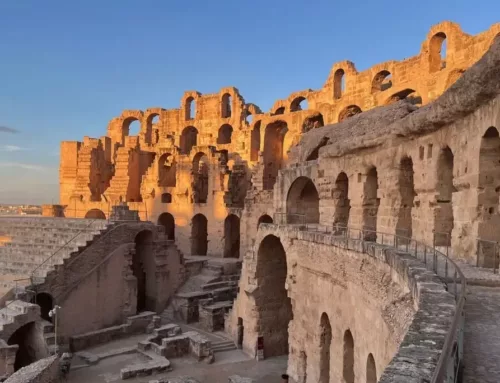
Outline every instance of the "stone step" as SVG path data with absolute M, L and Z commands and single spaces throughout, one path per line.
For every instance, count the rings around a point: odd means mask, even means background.
M 53 332 L 49 333 L 44 333 L 44 336 L 45 342 L 48 346 L 52 346 L 55 345 L 55 333 Z
M 211 350 L 215 353 L 226 351 L 236 350 L 237 348 L 233 341 L 226 341 L 216 342 L 212 343 Z
M 215 282 L 204 284 L 201 287 L 203 291 L 207 291 L 216 289 L 220 288 L 231 287 L 237 287 L 238 282 L 236 281 L 221 281 L 219 282 Z

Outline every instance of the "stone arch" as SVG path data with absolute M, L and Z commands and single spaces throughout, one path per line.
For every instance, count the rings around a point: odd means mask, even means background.
M 232 116 L 232 97 L 229 93 L 225 93 L 222 97 L 221 104 L 221 117 L 224 118 L 228 118 Z
M 223 258 L 240 258 L 240 218 L 233 214 L 229 214 L 226 218 L 224 222 L 224 251 Z
M 191 126 L 187 126 L 189 127 L 184 128 L 181 134 L 180 139 L 180 153 L 185 155 L 189 155 L 191 151 L 192 148 L 197 145 L 197 139 L 198 131 L 195 127 Z
M 446 44 L 447 35 L 443 32 L 438 32 L 430 39 L 429 44 L 429 69 L 431 73 L 439 71 L 442 69 L 446 68 L 447 49 Z
M 324 121 L 323 117 L 321 113 L 318 113 L 311 116 L 308 116 L 304 121 L 302 125 L 302 133 L 305 133 L 312 129 L 318 128 L 324 126 Z
M 363 189 L 363 212 L 362 217 L 364 236 L 365 240 L 376 241 L 376 237 L 378 212 L 380 201 L 378 197 L 378 175 L 376 167 L 371 167 L 368 172 L 366 178 Z
M 265 130 L 264 141 L 264 154 L 263 152 L 264 167 L 263 182 L 264 190 L 271 190 L 274 186 L 279 171 L 283 165 L 284 159 L 284 145 L 285 137 L 288 131 L 288 127 L 286 121 L 278 120 L 267 125 Z
M 251 149 L 250 151 L 251 161 L 258 161 L 259 157 L 259 153 L 261 144 L 261 121 L 260 121 L 255 122 L 255 123 L 251 133 Z
M 266 358 L 269 357 L 288 354 L 288 325 L 293 316 L 291 301 L 287 294 L 285 286 L 287 275 L 287 266 L 286 253 L 282 244 L 279 238 L 273 235 L 268 235 L 262 241 L 259 246 L 257 256 L 256 273 L 255 271 L 258 289 L 255 294 L 255 300 L 257 319 L 260 331 L 259 335 L 263 337 L 264 343 L 264 353 Z
M 136 277 L 137 283 L 137 301 L 136 308 L 138 313 L 145 311 L 155 311 L 153 294 L 155 283 L 155 268 L 153 248 L 153 233 L 149 230 L 144 230 L 135 235 L 135 251 L 132 257 L 132 262 L 131 267 L 133 275 Z
M 342 227 L 347 227 L 349 221 L 350 205 L 349 194 L 349 180 L 345 172 L 341 172 L 337 177 L 335 183 L 335 187 L 333 196 L 335 209 L 334 216 L 334 225 L 338 225 Z
M 352 334 L 350 330 L 346 330 L 344 334 L 343 343 L 343 378 L 345 383 L 355 383 L 354 356 L 354 340 Z
M 398 181 L 398 185 L 400 200 L 400 204 L 396 226 L 396 235 L 397 235 L 407 238 L 412 238 L 412 209 L 415 196 L 414 177 L 413 162 L 411 157 L 406 156 L 401 159 L 399 168 Z
M 257 228 L 263 223 L 268 223 L 272 224 L 273 222 L 273 221 L 272 217 L 266 214 L 263 215 L 258 218 L 258 223 Z
M 339 113 L 338 122 L 341 122 L 353 116 L 362 112 L 361 108 L 359 106 L 355 105 L 350 105 L 345 108 Z
M 434 232 L 434 244 L 437 246 L 450 246 L 452 230 L 454 226 L 454 222 L 452 200 L 452 195 L 456 190 L 453 184 L 454 176 L 454 156 L 450 148 L 447 146 L 440 150 L 437 163 L 436 182 L 436 186 L 437 198 L 434 217 L 435 217 Z
M 332 330 L 330 322 L 327 313 L 322 313 L 320 321 L 320 342 L 319 347 L 320 357 L 319 376 L 320 374 L 319 383 L 330 383 L 330 365 L 331 363 L 330 354 L 332 338 Z
M 21 368 L 30 365 L 38 360 L 48 356 L 45 344 L 42 327 L 35 322 L 30 322 L 25 324 L 16 330 L 10 337 L 7 342 L 8 345 L 18 345 L 18 351 L 17 349 L 14 365 L 14 371 L 17 371 Z
M 312 180 L 308 177 L 300 176 L 292 183 L 288 191 L 286 204 L 287 214 L 287 223 L 300 223 L 304 218 L 306 223 L 319 223 L 319 194 Z
M 186 99 L 185 106 L 185 121 L 197 119 L 196 118 L 196 100 L 191 96 Z
M 374 93 L 384 91 L 392 87 L 393 83 L 392 82 L 392 74 L 387 70 L 382 70 L 375 75 L 372 81 L 371 92 Z
M 167 212 L 165 212 L 160 215 L 158 219 L 158 225 L 159 225 L 163 226 L 164 230 L 164 232 L 169 240 L 175 240 L 175 219 L 173 215 Z
M 53 309 L 54 305 L 54 301 L 52 295 L 48 293 L 44 292 L 41 292 L 36 295 L 35 299 L 35 303 L 39 305 L 40 307 L 40 314 L 41 318 L 49 322 L 52 322 L 52 318 L 50 317 L 49 312 Z
M 334 74 L 333 93 L 334 99 L 340 99 L 345 91 L 345 71 L 342 69 L 337 69 Z
M 375 360 L 373 356 L 374 355 L 370 353 L 367 358 L 366 371 L 366 383 L 378 383 L 377 376 Z
M 285 113 L 286 109 L 284 106 L 280 106 L 282 107 L 278 107 L 273 114 L 274 115 L 281 115 Z
M 171 153 L 163 153 L 158 160 L 158 187 L 176 187 L 176 163 L 174 158 Z
M 478 228 L 478 237 L 485 240 L 496 241 L 500 240 L 500 214 L 499 209 L 500 187 L 500 137 L 499 132 L 495 127 L 491 126 L 485 132 L 481 139 L 479 155 L 478 194 L 478 206 L 480 209 L 480 220 Z M 478 254 L 478 260 L 479 266 L 486 267 L 496 267 L 496 256 L 494 247 L 488 248 L 483 244 Z
M 192 218 L 191 239 L 191 255 L 207 255 L 208 245 L 208 221 L 206 217 L 202 214 L 197 214 Z
M 102 210 L 98 209 L 92 209 L 88 211 L 85 216 L 86 219 L 106 219 L 106 215 L 105 214 Z
M 395 93 L 385 101 L 385 105 L 393 104 L 394 103 L 402 100 L 405 99 L 415 106 L 421 106 L 423 102 L 420 94 L 414 90 L 408 88 Z
M 209 167 L 209 163 L 208 158 L 203 152 L 199 152 L 194 156 L 193 161 L 193 165 L 192 169 L 193 175 L 193 199 L 194 203 L 207 203 L 208 197 L 208 191 Z
M 232 136 L 233 130 L 232 126 L 228 124 L 225 124 L 220 127 L 218 131 L 217 144 L 230 144 Z
M 300 97 L 296 97 L 291 103 L 290 108 L 290 112 L 293 112 L 300 111 L 308 109 L 308 102 L 306 98 L 302 96 L 298 96 Z
M 134 117 L 128 117 L 123 120 L 122 131 L 124 136 L 137 136 L 140 134 L 141 130 L 141 122 L 138 118 Z

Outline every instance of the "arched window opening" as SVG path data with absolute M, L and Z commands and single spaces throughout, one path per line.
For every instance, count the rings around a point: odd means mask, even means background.
M 202 214 L 197 214 L 192 218 L 191 239 L 191 255 L 207 255 L 208 245 L 208 234 L 207 230 L 208 224 L 207 218 Z
M 370 353 L 367 358 L 366 373 L 366 383 L 377 383 L 376 365 L 375 362 L 373 355 Z
M 273 222 L 273 218 L 266 214 L 260 217 L 259 216 L 258 223 L 257 227 L 259 228 L 262 223 L 268 223 L 272 224 Z
M 240 218 L 233 214 L 231 214 L 226 217 L 224 224 L 224 251 L 223 258 L 240 258 Z
M 140 134 L 141 128 L 141 122 L 137 119 L 133 117 L 128 117 L 130 118 L 125 119 L 123 125 L 123 130 L 124 136 L 137 136 Z
M 176 163 L 173 156 L 169 153 L 165 153 L 159 158 L 158 163 L 158 186 L 163 187 L 176 187 Z
M 389 71 L 385 70 L 383 70 L 376 74 L 372 82 L 372 87 L 371 92 L 374 93 L 381 91 L 384 91 L 392 87 L 392 75 Z
M 257 121 L 254 125 L 254 128 L 252 129 L 251 136 L 251 161 L 258 161 L 261 142 L 261 121 Z
M 452 200 L 452 195 L 456 190 L 453 184 L 454 159 L 454 155 L 449 147 L 444 147 L 439 154 L 437 168 L 437 182 L 436 186 L 437 196 L 435 216 L 434 238 L 436 246 L 451 246 L 451 236 L 454 223 Z
M 324 126 L 324 122 L 322 114 L 319 113 L 312 116 L 307 117 L 304 121 L 303 125 L 302 126 L 302 133 L 305 133 L 312 129 L 318 128 Z
M 325 312 L 321 315 L 320 326 L 320 343 L 319 347 L 320 357 L 320 376 L 319 383 L 330 383 L 330 355 L 332 336 L 332 330 L 328 316 Z
M 344 348 L 343 359 L 343 377 L 345 383 L 355 383 L 354 362 L 354 340 L 350 330 L 346 330 L 343 341 Z
M 245 119 L 246 123 L 250 125 L 251 124 L 252 124 L 254 117 L 250 111 L 248 110 L 246 110 L 245 115 Z
M 137 301 L 136 308 L 138 313 L 145 311 L 154 311 L 155 301 L 152 293 L 155 287 L 155 280 L 154 275 L 156 266 L 155 266 L 153 254 L 153 237 L 152 232 L 148 230 L 144 230 L 137 234 L 135 238 L 135 252 L 132 257 L 132 262 L 131 267 L 133 275 L 136 277 L 137 283 Z
M 257 320 L 259 324 L 260 334 L 264 339 L 265 343 L 265 358 L 288 354 L 288 325 L 293 316 L 291 302 L 288 296 L 285 286 L 287 275 L 287 265 L 286 254 L 279 238 L 272 235 L 267 235 L 260 244 L 257 255 L 256 276 L 258 288 L 255 297 Z M 272 312 L 272 316 L 268 314 Z
M 92 209 L 88 211 L 85 216 L 86 219 L 106 219 L 106 217 L 105 213 L 98 209 Z
M 415 195 L 413 162 L 410 157 L 405 157 L 401 159 L 399 171 L 398 180 L 400 199 L 401 197 L 400 204 L 397 223 L 396 224 L 396 235 L 406 238 L 412 239 L 412 212 Z M 403 242 L 407 241 L 403 238 Z
M 53 308 L 54 307 L 53 298 L 49 293 L 38 293 L 35 298 L 35 301 L 31 303 L 37 303 L 40 307 L 40 313 L 41 318 L 47 321 L 52 323 L 52 319 L 49 314 L 49 313 Z
M 243 319 L 240 317 L 238 317 L 237 322 L 237 345 L 238 349 L 242 349 L 243 348 L 244 332 L 244 328 Z
M 194 203 L 206 203 L 208 198 L 208 192 L 209 168 L 209 164 L 208 157 L 203 153 L 201 152 L 196 154 L 193 160 L 193 199 Z
M 345 73 L 343 69 L 337 69 L 334 75 L 334 90 L 333 88 L 334 95 L 334 99 L 340 99 L 345 91 Z
M 222 96 L 222 103 L 221 114 L 222 118 L 228 118 L 232 116 L 232 99 L 231 94 L 227 93 Z
M 161 202 L 164 203 L 172 203 L 172 195 L 169 193 L 163 193 L 161 196 Z
M 279 107 L 279 109 L 278 107 L 274 113 L 274 115 L 281 115 L 285 113 L 285 107 Z
M 393 94 L 384 104 L 388 105 L 399 101 L 405 99 L 415 106 L 422 106 L 422 98 L 417 92 L 412 89 L 406 89 Z
M 196 119 L 196 102 L 194 98 L 192 97 L 188 97 L 186 101 L 185 108 L 185 120 L 191 120 Z
M 183 129 L 180 139 L 180 150 L 181 154 L 188 155 L 190 154 L 192 148 L 197 145 L 197 140 L 198 130 L 194 127 L 190 126 Z
M 264 190 L 271 190 L 274 186 L 279 171 L 283 165 L 284 159 L 284 145 L 285 137 L 288 131 L 287 123 L 283 121 L 276 121 L 266 126 L 264 138 L 264 154 L 263 152 L 264 167 L 263 182 Z
M 377 222 L 378 212 L 380 201 L 378 197 L 378 175 L 376 167 L 372 167 L 368 172 L 364 185 L 363 196 L 363 235 L 365 240 L 370 241 L 376 241 Z
M 431 73 L 436 72 L 442 69 L 446 68 L 447 50 L 447 45 L 446 41 L 447 37 L 445 33 L 439 32 L 432 37 L 429 42 L 429 68 Z
M 362 112 L 361 108 L 355 105 L 351 105 L 345 108 L 339 113 L 338 122 L 341 122 L 353 116 Z
M 230 144 L 233 130 L 232 126 L 228 124 L 224 124 L 219 128 L 217 140 L 217 144 Z
M 8 345 L 18 345 L 18 349 L 16 353 L 14 364 L 14 370 L 16 371 L 33 363 L 40 359 L 47 357 L 46 348 L 41 345 L 45 345 L 45 341 L 42 326 L 37 326 L 36 322 L 29 322 L 18 329 L 11 335 L 7 342 Z
M 306 98 L 301 96 L 302 97 L 298 97 L 293 100 L 290 106 L 290 111 L 293 112 L 305 110 L 309 109 L 308 108 L 308 102 Z
M 334 225 L 341 229 L 347 226 L 349 221 L 350 205 L 350 201 L 348 197 L 349 181 L 346 173 L 342 172 L 338 176 L 335 183 L 335 188 L 333 193 L 335 210 L 334 215 Z
M 166 235 L 168 240 L 175 240 L 175 220 L 172 214 L 168 213 L 163 213 L 159 216 L 158 221 L 158 225 L 163 226 L 165 235 Z
M 312 180 L 306 177 L 300 176 L 292 184 L 288 192 L 286 205 L 287 209 L 287 223 L 293 224 L 304 223 L 319 223 L 319 194 Z

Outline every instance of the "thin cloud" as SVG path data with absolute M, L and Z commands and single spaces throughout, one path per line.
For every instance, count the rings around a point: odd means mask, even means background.
M 15 134 L 19 133 L 20 131 L 16 129 L 5 126 L 0 126 L 0 132 Z
M 0 167 L 3 168 L 15 167 L 26 170 L 45 171 L 49 169 L 46 167 L 34 164 L 21 163 L 13 162 L 0 162 Z
M 20 146 L 10 145 L 5 145 L 1 147 L 1 151 L 10 152 L 14 152 L 26 150 L 26 148 L 18 147 Z

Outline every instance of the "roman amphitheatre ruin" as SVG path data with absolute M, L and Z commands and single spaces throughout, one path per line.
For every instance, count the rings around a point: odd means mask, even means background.
M 60 204 L 43 206 L 43 218 L 0 218 L 1 247 L 0 374 L 6 382 L 104 381 L 127 380 L 131 382 L 294 382 L 299 383 L 500 382 L 500 276 L 498 272 L 500 248 L 500 23 L 472 37 L 451 21 L 433 25 L 416 55 L 401 61 L 385 61 L 360 72 L 350 61 L 335 62 L 321 90 L 301 90 L 275 102 L 269 113 L 246 101 L 235 87 L 225 87 L 213 95 L 186 90 L 177 109 L 126 110 L 109 122 L 105 136 L 61 143 Z M 230 363 L 236 354 L 240 363 Z

